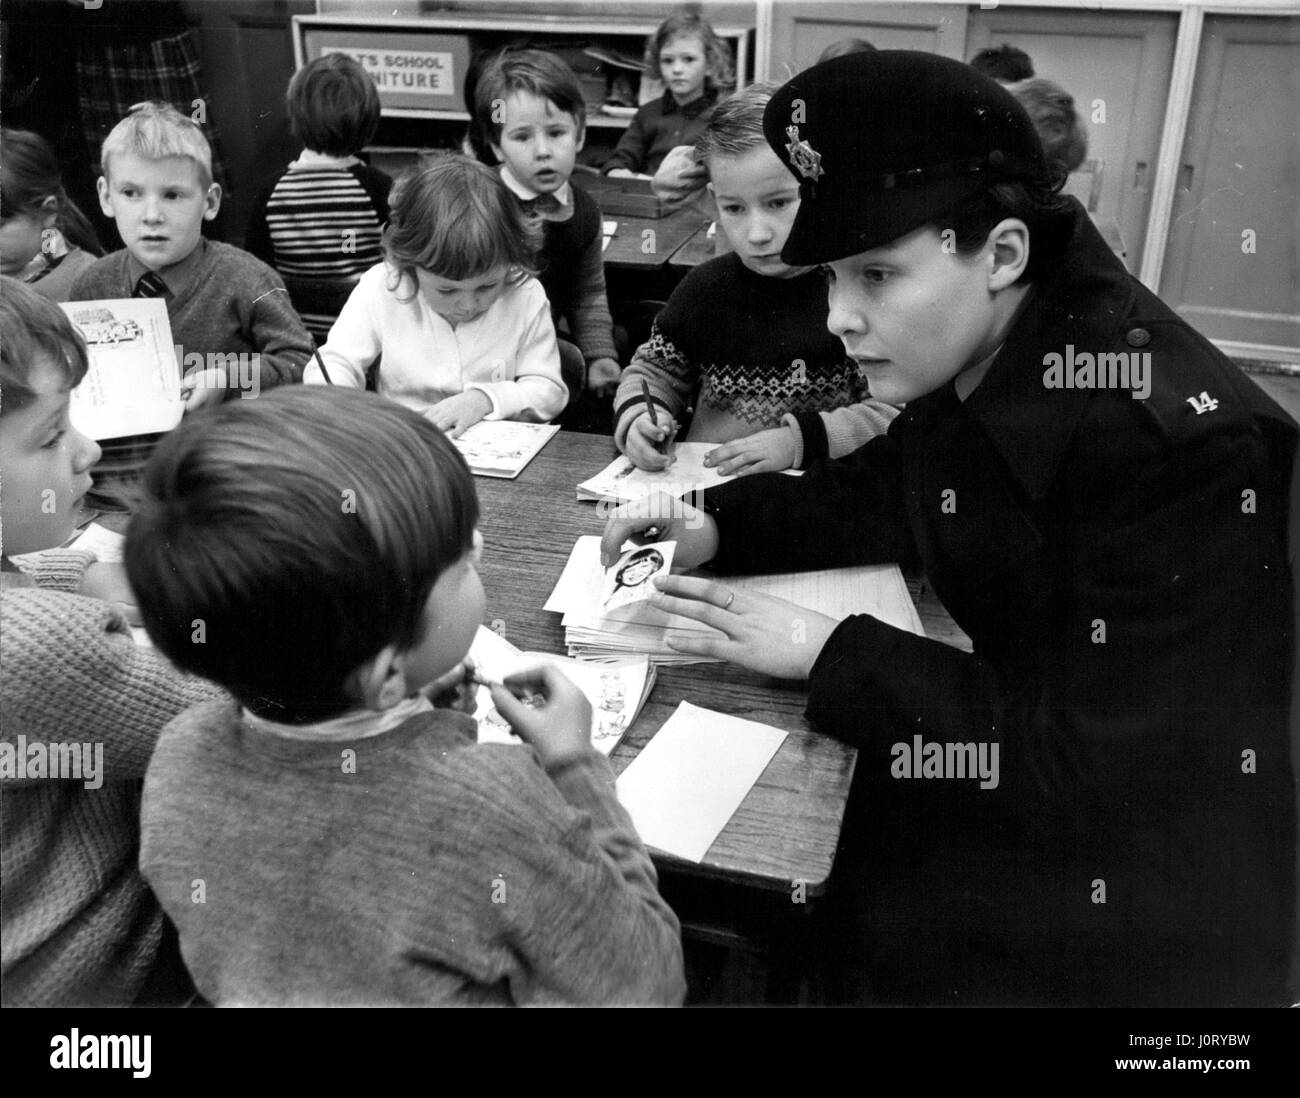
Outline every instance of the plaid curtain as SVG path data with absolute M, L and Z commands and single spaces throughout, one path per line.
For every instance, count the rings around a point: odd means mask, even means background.
M 79 44 L 77 65 L 79 103 L 85 139 L 97 166 L 102 143 L 114 125 L 123 118 L 134 104 L 149 100 L 168 102 L 200 124 L 212 148 L 213 178 L 228 195 L 229 187 L 218 131 L 211 117 L 211 104 L 201 85 L 199 54 L 189 31 L 150 42 L 100 45 L 85 36 Z M 196 117 L 194 100 L 204 99 L 206 118 Z

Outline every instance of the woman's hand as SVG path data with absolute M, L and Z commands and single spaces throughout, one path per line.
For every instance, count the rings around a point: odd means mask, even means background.
M 791 429 L 784 427 L 764 430 L 718 447 L 705 455 L 704 466 L 716 468 L 720 474 L 741 476 L 758 473 L 779 471 L 793 467 L 798 445 Z
M 733 591 L 720 581 L 675 575 L 657 577 L 653 582 L 657 590 L 650 600 L 655 607 L 696 620 L 723 632 L 724 638 L 668 639 L 669 647 L 683 653 L 718 658 L 777 678 L 806 680 L 828 638 L 840 624 L 834 619 L 782 599 L 754 592 Z
M 642 535 L 651 528 L 656 529 L 655 541 L 677 541 L 673 565 L 685 569 L 693 568 L 710 560 L 716 555 L 718 547 L 718 530 L 715 520 L 706 513 L 668 494 L 659 492 L 640 500 L 621 505 L 610 513 L 601 542 L 601 562 L 607 569 L 620 558 L 624 542 L 635 535 Z
M 491 401 L 485 393 L 476 388 L 444 399 L 428 409 L 425 414 L 436 426 L 449 433 L 452 438 L 459 437 L 467 429 L 484 418 L 492 409 Z

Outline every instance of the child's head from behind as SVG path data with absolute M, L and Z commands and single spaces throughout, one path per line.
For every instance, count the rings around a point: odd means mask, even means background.
M 709 187 L 717 204 L 719 225 L 742 263 L 757 274 L 786 279 L 803 273 L 809 268 L 786 265 L 779 257 L 795 218 L 800 199 L 798 184 L 764 139 L 763 112 L 777 85 L 754 83 L 719 103 L 695 146 L 696 159 L 707 167 L 710 179 Z
M 410 410 L 372 394 L 333 388 L 292 386 L 194 416 L 163 440 L 146 469 L 143 500 L 127 535 L 126 566 L 151 638 L 175 665 L 224 685 L 243 704 L 268 718 L 297 723 L 325 719 L 352 708 L 388 708 L 462 661 L 483 614 L 483 593 L 476 574 L 478 505 L 469 469 L 440 429 Z
M 215 219 L 220 208 L 221 187 L 212 181 L 211 149 L 199 125 L 166 103 L 147 103 L 137 105 L 115 126 L 103 143 L 98 189 L 102 212 L 115 220 L 122 242 L 138 262 L 155 272 L 184 260 L 200 243 L 202 221 Z
M 485 312 L 510 285 L 517 284 L 534 272 L 541 235 L 540 220 L 527 214 L 494 170 L 463 155 L 443 155 L 428 166 L 398 180 L 390 199 L 390 221 L 384 235 L 384 254 L 394 273 L 389 287 L 396 295 L 409 297 L 405 283 L 411 283 L 432 308 L 454 325 L 470 321 Z
M 87 356 L 83 341 L 62 309 L 23 284 L 7 277 L 0 278 L 0 474 L 3 478 L 3 491 L 0 495 L 0 532 L 6 557 L 56 547 L 72 536 L 80 501 L 91 485 L 90 469 L 100 457 L 100 447 L 69 423 L 69 395 L 87 371 Z
M 764 113 L 765 138 L 800 183 L 802 200 L 782 256 L 788 263 L 823 263 L 828 270 L 828 329 L 843 341 L 877 399 L 900 404 L 933 391 L 993 355 L 1006 335 L 1030 283 L 1053 272 L 1074 228 L 1074 204 L 1055 195 L 1038 136 L 1023 109 L 1006 89 L 960 62 L 921 52 L 889 50 L 845 56 L 814 67 L 777 90 Z
M 999 47 L 991 47 L 980 50 L 969 63 L 975 70 L 999 82 L 1006 84 L 1031 78 L 1035 75 L 1032 61 L 1026 52 L 1009 44 L 1004 44 Z
M 295 73 L 286 92 L 286 103 L 291 133 L 310 150 L 336 157 L 352 156 L 368 144 L 377 130 L 381 117 L 381 104 L 375 83 L 358 62 L 343 53 L 328 53 L 307 64 Z
M 647 65 L 657 70 L 676 101 L 683 105 L 697 99 L 710 88 L 718 90 L 732 86 L 734 81 L 729 47 L 715 32 L 709 22 L 695 11 L 682 10 L 666 19 L 651 38 L 646 57 Z
M 576 153 L 582 149 L 585 133 L 585 102 L 576 77 L 566 64 L 550 52 L 535 50 L 504 51 L 489 61 L 478 76 L 473 106 L 475 122 L 496 160 L 504 165 L 518 182 L 540 194 L 551 194 L 561 188 L 572 175 Z
M 1076 111 L 1073 98 L 1064 88 L 1045 78 L 1032 78 L 1008 85 L 1008 89 L 1024 107 L 1041 139 L 1045 156 L 1052 171 L 1062 178 L 1079 168 L 1087 154 L 1088 141 L 1086 127 Z
M 28 131 L 4 129 L 0 133 L 0 274 L 17 275 L 43 248 L 43 233 L 54 228 L 62 232 L 72 244 L 99 253 L 98 241 L 88 221 L 64 191 L 58 159 L 47 143 L 38 135 Z

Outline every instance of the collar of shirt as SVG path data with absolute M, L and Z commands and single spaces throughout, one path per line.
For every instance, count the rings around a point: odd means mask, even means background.
M 396 705 L 384 710 L 365 709 L 352 711 L 335 718 L 310 724 L 293 725 L 269 720 L 254 714 L 246 708 L 242 710 L 242 718 L 247 728 L 283 739 L 320 742 L 344 742 L 370 738 L 391 730 L 416 715 L 433 709 L 431 702 L 423 695 L 416 694 L 403 700 Z
M 201 237 L 198 246 L 187 256 L 179 262 L 156 272 L 166 285 L 170 298 L 180 296 L 188 287 L 207 249 L 207 240 Z M 140 278 L 148 269 L 136 259 L 134 255 L 128 253 L 128 274 L 130 285 L 133 290 Z
M 506 165 L 502 165 L 500 172 L 503 181 L 512 192 L 523 202 L 527 204 L 545 220 L 554 221 L 567 221 L 574 215 L 574 203 L 571 183 L 567 181 L 551 195 L 542 195 L 518 180 Z
M 362 163 L 358 157 L 354 156 L 337 157 L 308 149 L 304 149 L 297 159 L 289 165 L 289 169 L 311 169 L 346 168 Z
M 664 115 L 679 113 L 687 119 L 694 119 L 714 106 L 718 98 L 718 90 L 714 87 L 706 85 L 704 92 L 700 97 L 684 105 L 679 105 L 670 89 L 665 91 L 661 101 L 662 111 Z

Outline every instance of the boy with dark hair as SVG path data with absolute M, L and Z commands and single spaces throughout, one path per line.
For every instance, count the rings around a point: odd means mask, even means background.
M 1055 196 L 1034 126 L 1007 90 L 962 64 L 921 52 L 883 51 L 825 62 L 778 90 L 765 112 L 765 136 L 800 182 L 802 200 L 782 260 L 828 266 L 829 326 L 863 368 L 878 398 L 907 404 L 886 435 L 800 479 L 748 477 L 705 493 L 703 512 L 666 499 L 621 514 L 610 521 L 601 551 L 608 562 L 628 535 L 652 525 L 678 544 L 674 564 L 737 573 L 916 560 L 975 648 L 969 654 L 860 615 L 842 621 L 702 578 L 660 577 L 655 604 L 715 626 L 724 637 L 675 646 L 809 684 L 809 720 L 860 748 L 845 858 L 837 867 L 845 923 L 836 944 L 845 997 L 897 1002 L 1133 1005 L 1284 1004 L 1294 916 L 1295 801 L 1286 722 L 1294 638 L 1286 536 L 1297 425 L 1201 336 L 1122 268 L 1075 199 Z
M 620 372 L 605 288 L 601 215 L 592 197 L 570 183 L 576 154 L 583 146 L 587 111 L 580 87 L 571 69 L 551 53 L 537 50 L 506 50 L 489 61 L 478 75 L 474 95 L 474 131 L 489 156 L 481 155 L 484 162 L 500 165 L 502 179 L 524 206 L 544 221 L 539 279 L 551 303 L 553 322 L 568 321 L 568 338 L 559 338 L 563 378 L 573 395 L 586 387 L 607 396 L 617 384 Z
M 305 149 L 255 207 L 245 243 L 246 249 L 276 268 L 281 275 L 302 278 L 355 279 L 380 260 L 380 235 L 388 219 L 388 199 L 393 181 L 385 174 L 361 162 L 356 155 L 371 141 L 381 118 L 381 106 L 375 83 L 358 62 L 344 54 L 331 52 L 305 65 L 292 78 L 285 97 L 291 131 Z
M 525 670 L 492 687 L 493 703 L 527 745 L 477 745 L 473 718 L 429 701 L 466 680 L 464 660 L 485 612 L 477 566 L 483 548 L 472 476 L 442 429 L 420 414 L 375 394 L 332 387 L 294 386 L 194 418 L 167 438 L 147 470 L 145 499 L 127 534 L 126 563 L 151 638 L 174 662 L 227 686 L 236 701 L 196 707 L 165 729 L 147 776 L 142 813 L 141 868 L 176 923 L 198 991 L 215 1004 L 305 1005 L 679 1003 L 685 994 L 678 920 L 657 893 L 655 870 L 616 794 L 613 770 L 591 743 L 591 707 L 579 690 L 551 666 Z M 194 878 L 202 878 L 210 903 L 194 903 Z

